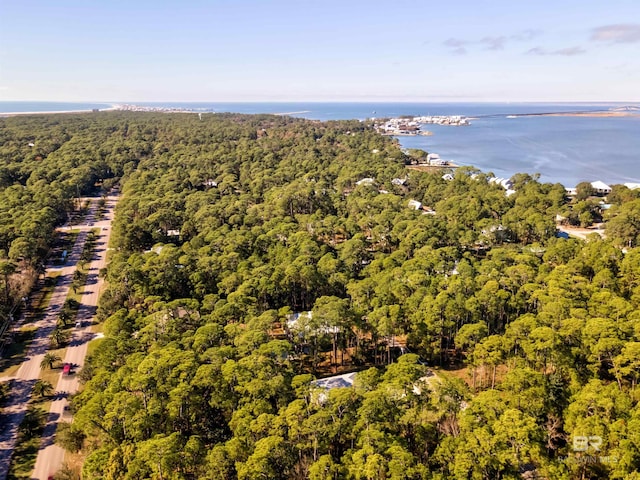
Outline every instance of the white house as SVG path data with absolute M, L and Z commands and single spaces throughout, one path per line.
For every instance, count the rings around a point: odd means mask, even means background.
M 501 178 L 497 177 L 492 177 L 488 179 L 489 183 L 493 183 L 501 186 L 506 190 L 512 189 L 513 185 L 513 184 L 510 179 Z
M 422 203 L 416 200 L 411 199 L 408 203 L 408 207 L 414 209 L 414 210 L 418 210 L 422 209 Z
M 348 388 L 353 387 L 356 372 L 350 372 L 352 373 L 343 374 L 316 380 L 311 382 L 311 385 L 317 389 L 312 395 L 313 400 L 319 404 L 323 404 L 327 399 L 327 391 L 336 388 Z
M 607 195 L 607 194 L 611 193 L 611 187 L 601 181 L 594 181 L 596 182 L 591 182 L 591 185 L 593 189 L 594 189 L 596 193 L 601 194 Z
M 356 182 L 356 185 L 360 186 L 361 185 L 372 185 L 376 182 L 375 181 L 374 179 L 370 177 L 366 177 Z

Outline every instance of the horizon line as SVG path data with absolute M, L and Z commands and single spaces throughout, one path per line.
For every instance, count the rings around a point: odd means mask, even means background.
M 222 103 L 245 104 L 268 103 L 502 103 L 509 104 L 518 103 L 527 104 L 544 103 L 567 104 L 639 104 L 640 100 L 521 100 L 500 100 L 448 99 L 444 98 L 431 100 L 421 99 L 408 100 L 406 99 L 399 100 L 385 99 L 387 100 L 373 99 L 366 100 L 360 99 L 308 100 L 270 100 L 266 99 L 258 100 L 134 100 L 107 101 L 105 100 L 40 100 L 32 99 L 8 100 L 0 99 L 0 102 L 29 102 L 52 103 L 73 103 L 78 104 L 87 103 L 116 105 L 121 104 L 152 103 Z

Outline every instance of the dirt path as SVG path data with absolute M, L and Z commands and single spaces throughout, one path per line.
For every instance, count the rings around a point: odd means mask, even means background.
M 600 225 L 595 228 L 584 228 L 564 226 L 558 226 L 558 231 L 562 232 L 570 236 L 584 240 L 586 240 L 588 236 L 594 233 L 598 234 L 604 238 L 605 236 L 605 231 Z
M 43 440 L 31 478 L 45 480 L 61 468 L 64 458 L 64 450 L 55 444 L 54 439 L 58 422 L 71 420 L 65 417 L 64 409 L 68 402 L 67 396 L 76 393 L 79 387 L 79 382 L 76 375 L 83 367 L 89 341 L 94 338 L 95 334 L 91 332 L 91 324 L 96 312 L 98 300 L 103 281 L 99 276 L 99 271 L 106 265 L 107 247 L 111 232 L 111 222 L 118 197 L 112 196 L 107 198 L 106 211 L 103 220 L 96 222 L 91 228 L 100 228 L 93 259 L 89 267 L 89 273 L 76 320 L 81 323 L 75 330 L 70 345 L 67 349 L 63 362 L 73 365 L 72 373 L 68 375 L 61 375 L 55 390 L 66 394 L 56 397 L 51 406 L 46 427 L 43 436 Z

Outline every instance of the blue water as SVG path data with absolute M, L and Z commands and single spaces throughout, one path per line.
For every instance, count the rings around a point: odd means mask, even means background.
M 508 177 L 518 172 L 539 173 L 542 182 L 559 182 L 567 186 L 575 186 L 578 182 L 600 180 L 610 184 L 630 182 L 640 183 L 640 117 L 581 117 L 559 116 L 534 116 L 511 119 L 504 117 L 474 119 L 469 127 L 451 127 L 432 125 L 424 127 L 434 132 L 432 137 L 401 137 L 401 144 L 408 148 L 420 148 L 440 154 L 441 158 L 453 161 L 462 165 L 472 165 L 484 171 L 489 171 L 500 177 Z
M 269 113 L 287 114 L 316 120 L 359 119 L 405 115 L 462 115 L 474 118 L 469 127 L 425 126 L 434 135 L 415 137 L 398 137 L 402 146 L 439 153 L 441 157 L 461 165 L 470 165 L 502 177 L 509 177 L 515 173 L 539 173 L 541 181 L 574 186 L 579 182 L 600 180 L 610 184 L 629 182 L 640 182 L 640 117 L 595 117 L 541 116 L 506 118 L 511 114 L 586 111 L 600 111 L 620 104 L 462 103 L 315 103 L 311 102 L 243 103 L 177 103 L 165 102 L 161 103 L 135 103 L 146 106 L 186 108 L 206 112 Z M 90 110 L 94 108 L 107 108 L 109 104 L 82 104 L 51 102 L 0 102 L 0 112 L 76 110 Z
M 54 112 L 77 111 L 90 111 L 94 109 L 106 109 L 113 105 L 109 103 L 87 103 L 65 102 L 51 102 L 29 101 L 0 101 L 0 115 L 4 113 L 42 112 Z

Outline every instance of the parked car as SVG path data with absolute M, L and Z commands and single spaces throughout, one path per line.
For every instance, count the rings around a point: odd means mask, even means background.
M 64 363 L 62 373 L 67 375 L 71 374 L 71 364 L 69 363 Z

